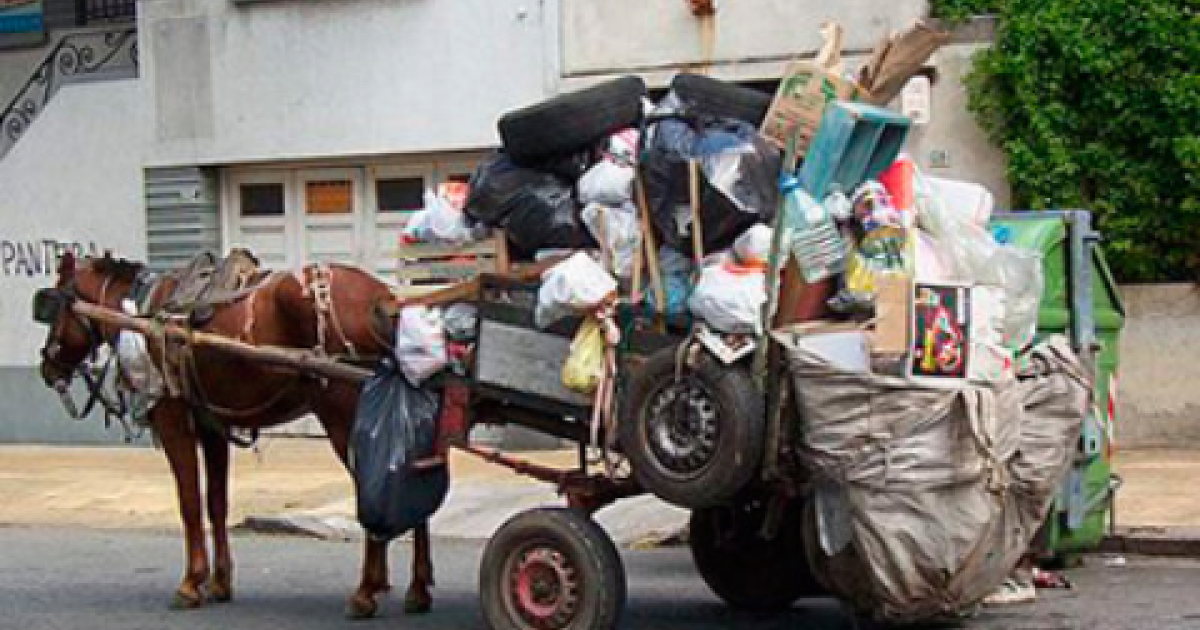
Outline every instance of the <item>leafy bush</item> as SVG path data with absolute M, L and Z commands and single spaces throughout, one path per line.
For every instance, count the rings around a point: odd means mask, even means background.
M 998 9 L 1001 21 L 995 45 L 979 54 L 968 80 L 970 106 L 992 138 L 1008 155 L 1008 173 L 1019 208 L 1089 208 L 1095 213 L 1118 277 L 1125 281 L 1200 280 L 1200 17 L 1197 0 L 940 0 L 934 8 L 949 18 L 982 6 Z

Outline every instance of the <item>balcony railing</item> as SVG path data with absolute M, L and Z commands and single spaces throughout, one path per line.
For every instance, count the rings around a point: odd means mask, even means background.
M 130 78 L 137 76 L 138 56 L 136 30 L 132 25 L 74 34 L 64 37 L 51 51 L 11 102 L 0 114 L 0 158 L 4 157 L 24 134 L 51 99 L 63 85 L 92 80 Z

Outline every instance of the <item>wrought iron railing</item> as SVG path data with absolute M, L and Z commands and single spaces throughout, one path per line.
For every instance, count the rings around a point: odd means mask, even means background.
M 118 28 L 77 33 L 64 37 L 51 51 L 7 107 L 0 114 L 0 158 L 4 157 L 23 135 L 61 87 L 71 83 L 104 78 L 137 77 L 138 53 L 136 30 L 132 25 Z

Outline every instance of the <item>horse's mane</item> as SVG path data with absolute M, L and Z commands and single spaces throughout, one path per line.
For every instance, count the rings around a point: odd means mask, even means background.
M 93 271 L 106 275 L 117 281 L 133 282 L 143 268 L 143 264 L 122 258 L 115 258 L 107 254 L 102 257 L 89 257 L 85 262 Z

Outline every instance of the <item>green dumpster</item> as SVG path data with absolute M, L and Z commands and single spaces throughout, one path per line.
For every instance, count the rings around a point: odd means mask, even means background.
M 1075 460 L 1048 519 L 1042 550 L 1064 556 L 1096 547 L 1105 535 L 1118 482 L 1111 469 L 1117 370 L 1119 364 L 1118 345 L 1125 314 L 1118 287 L 1105 261 L 1097 233 L 1092 230 L 1090 213 L 1083 211 L 1030 211 L 996 215 L 990 224 L 996 240 L 1040 252 L 1043 256 L 1044 288 L 1037 325 L 1038 335 L 1067 334 L 1081 357 L 1092 365 L 1095 378 L 1093 409 L 1085 423 Z

